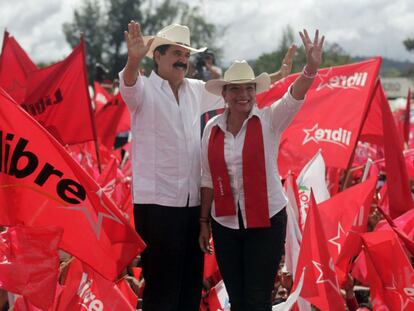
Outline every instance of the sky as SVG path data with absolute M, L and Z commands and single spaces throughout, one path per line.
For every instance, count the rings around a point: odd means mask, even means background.
M 276 49 L 281 39 L 283 29 L 289 24 L 296 32 L 296 43 L 301 44 L 298 31 L 305 28 L 313 32 L 317 27 L 329 43 L 338 43 L 348 53 L 353 56 L 381 56 L 402 61 L 408 60 L 414 63 L 414 52 L 408 53 L 401 42 L 408 37 L 414 38 L 414 0 L 240 0 L 183 0 L 191 4 L 199 6 L 206 19 L 215 24 L 226 27 L 225 35 L 217 40 L 223 49 L 223 62 L 228 63 L 236 59 L 253 59 L 265 52 L 270 52 Z M 63 59 L 71 50 L 65 40 L 62 28 L 62 23 L 72 21 L 74 8 L 79 8 L 83 0 L 16 0 L 12 1 L 0 0 L 0 30 L 7 29 L 17 40 L 35 62 L 51 62 Z

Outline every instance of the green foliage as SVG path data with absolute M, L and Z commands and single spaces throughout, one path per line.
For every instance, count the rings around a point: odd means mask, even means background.
M 192 7 L 185 3 L 179 1 L 165 0 L 160 5 L 155 5 L 152 0 L 85 0 L 83 6 L 75 10 L 72 22 L 64 24 L 63 29 L 67 42 L 73 47 L 79 43 L 79 33 L 83 33 L 86 46 L 88 72 L 91 80 L 93 76 L 95 63 L 101 63 L 109 69 L 111 78 L 115 78 L 126 62 L 126 47 L 123 34 L 129 21 L 134 20 L 140 22 L 143 35 L 153 35 L 162 28 L 174 22 L 186 25 L 191 29 L 192 41 L 192 46 L 207 46 L 216 50 L 220 50 L 216 45 L 214 40 L 219 31 L 218 27 L 206 21 L 197 7 Z M 152 68 L 152 61 L 146 57 L 143 63 L 143 67 L 148 70 Z M 103 2 L 103 8 L 98 4 Z
M 96 63 L 102 63 L 104 47 L 102 43 L 105 39 L 106 35 L 104 27 L 105 27 L 105 20 L 102 9 L 99 4 L 99 0 L 86 0 L 81 8 L 74 11 L 74 21 L 71 23 L 65 23 L 63 26 L 63 30 L 66 40 L 72 48 L 79 44 L 79 37 L 82 32 L 84 37 L 86 54 L 86 60 L 89 76 L 91 78 L 94 71 L 94 67 Z
M 408 51 L 414 51 L 414 38 L 407 38 L 407 39 L 403 41 L 403 43 L 405 47 L 407 50 Z
M 276 50 L 270 53 L 265 53 L 260 56 L 259 57 L 254 64 L 254 70 L 256 74 L 263 72 L 271 73 L 280 69 L 281 63 L 288 49 L 294 43 L 294 34 L 293 29 L 288 25 L 283 31 L 282 37 Z M 329 44 L 325 43 L 322 67 L 328 67 L 346 64 L 351 62 L 351 58 L 337 43 Z M 293 61 L 292 69 L 292 73 L 301 71 L 306 63 L 306 57 L 304 47 L 299 46 Z

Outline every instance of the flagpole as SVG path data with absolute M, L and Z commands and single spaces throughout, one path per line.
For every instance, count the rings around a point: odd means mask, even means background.
M 97 132 L 95 118 L 92 108 L 92 104 L 88 88 L 87 70 L 86 63 L 85 47 L 84 43 L 83 34 L 81 32 L 80 39 L 82 46 L 82 50 L 84 62 L 84 78 L 86 86 L 88 102 L 89 104 L 89 110 L 92 126 L 93 135 L 95 148 L 98 167 L 99 172 L 101 175 L 102 171 L 100 157 L 98 144 L 97 137 Z
M 351 175 L 352 169 L 352 165 L 355 154 L 355 153 L 360 136 L 365 123 L 372 104 L 372 101 L 376 93 L 377 88 L 379 87 L 380 80 L 377 76 L 377 79 L 375 83 L 375 86 L 371 94 L 367 108 L 364 114 L 363 121 L 358 131 L 357 139 L 349 160 L 347 167 L 347 168 L 344 172 L 345 177 L 341 188 L 342 192 L 346 187 L 349 181 Z

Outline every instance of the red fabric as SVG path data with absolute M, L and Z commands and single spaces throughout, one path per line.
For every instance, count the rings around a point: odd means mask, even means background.
M 46 309 L 53 304 L 59 270 L 59 257 L 57 252 L 57 248 L 62 235 L 62 229 L 55 227 L 41 227 L 33 228 L 20 226 L 10 227 L 7 231 L 0 234 L 0 287 L 8 291 L 19 294 L 25 297 L 35 306 L 41 308 Z
M 397 131 L 390 108 L 381 85 L 378 81 L 376 92 L 378 92 L 381 99 L 380 104 L 382 115 L 384 142 L 385 166 L 387 178 L 389 205 L 389 213 L 391 218 L 395 218 L 406 212 L 414 207 L 412 199 L 410 186 L 402 148 L 402 143 Z
M 215 213 L 217 217 L 223 216 L 236 215 L 236 207 L 234 203 L 230 181 L 225 160 L 224 149 L 224 133 L 217 125 L 212 128 L 210 135 L 208 149 L 208 160 L 212 178 L 214 195 Z
M 411 238 L 407 233 L 406 235 L 405 230 L 403 230 L 398 226 L 396 224 L 380 207 L 378 207 L 379 211 L 380 211 L 391 228 L 397 235 L 411 254 L 413 257 L 414 255 L 414 242 L 411 233 Z M 404 216 L 409 215 L 410 219 L 409 217 L 406 222 L 405 220 L 402 225 L 408 231 L 412 231 L 413 221 L 414 220 L 413 215 L 414 210 L 411 210 L 397 218 L 400 223 Z
M 248 122 L 246 132 L 242 155 L 243 159 L 243 184 L 245 200 L 245 207 L 247 224 L 247 228 L 270 227 L 266 175 L 265 158 L 265 154 L 262 129 L 261 123 L 259 118 L 253 115 Z
M 95 113 L 99 112 L 110 100 L 112 96 L 101 86 L 98 82 L 94 81 L 94 97 L 95 109 Z
M 128 282 L 128 281 L 124 278 L 117 282 L 117 285 L 119 289 L 123 295 L 127 300 L 131 306 L 136 307 L 138 302 L 138 298 L 137 296 L 132 289 Z
M 104 278 L 85 264 L 76 259 L 73 259 L 68 269 L 67 275 L 65 280 L 64 289 L 61 295 L 56 311 L 64 311 L 69 310 L 73 311 L 82 310 L 107 310 L 116 311 L 120 310 L 131 311 L 135 310 L 135 306 L 132 306 L 119 289 L 116 284 Z
M 385 305 L 391 310 L 410 310 L 414 308 L 413 292 L 414 276 L 414 272 L 409 259 L 405 253 L 395 233 L 391 231 L 378 231 L 376 232 L 366 233 L 361 235 L 363 242 L 367 265 L 371 296 L 373 302 L 374 310 L 379 308 L 380 305 Z
M 47 226 L 52 224 L 65 229 L 59 247 L 87 263 L 107 278 L 115 280 L 122 271 L 146 246 L 118 209 L 98 185 L 72 158 L 61 145 L 34 120 L 7 97 L 6 93 L 0 88 L 0 187 L 0 224 L 9 225 L 24 224 L 28 226 Z
M 66 59 L 53 65 L 32 72 L 28 75 L 26 96 L 23 102 L 17 102 L 53 135 L 57 139 L 63 144 L 73 144 L 95 139 L 93 130 L 92 111 L 86 77 L 86 70 L 84 58 L 84 45 L 82 40 L 81 42 Z
M 364 182 L 349 188 L 326 201 L 319 204 L 319 211 L 320 215 L 323 220 L 323 227 L 327 240 L 328 249 L 334 263 L 341 258 L 341 265 L 336 267 L 336 269 L 340 283 L 344 282 L 348 272 L 348 264 L 352 258 L 358 254 L 360 250 L 360 240 L 355 238 L 354 234 L 365 232 L 367 228 L 368 217 L 377 179 L 376 177 L 372 177 Z
M 101 144 L 104 144 L 110 151 L 113 147 L 114 143 L 116 134 L 125 131 L 130 130 L 130 120 L 129 113 L 127 109 L 126 105 L 121 96 L 119 92 L 117 95 L 111 98 L 109 102 L 98 111 L 95 116 L 96 120 L 98 139 Z
M 13 310 L 16 311 L 43 311 L 46 309 L 41 309 L 36 307 L 28 301 L 25 297 L 21 296 L 16 299 L 16 300 L 13 306 Z M 57 306 L 58 301 L 60 297 L 61 291 L 62 293 L 62 288 L 59 283 L 57 283 L 56 288 L 56 293 L 54 298 L 53 305 L 46 310 L 50 311 L 54 311 Z
M 253 116 L 248 120 L 242 154 L 243 168 L 243 182 L 247 228 L 270 227 L 267 189 L 265 159 L 262 128 L 260 120 L 257 116 Z M 233 195 L 231 190 L 230 181 L 224 155 L 224 132 L 216 125 L 212 130 L 210 136 L 208 154 L 210 169 L 213 181 L 215 210 L 217 216 L 235 215 L 236 211 L 234 204 Z
M 24 100 L 26 93 L 28 75 L 33 71 L 37 70 L 37 66 L 33 63 L 29 57 L 13 37 L 12 38 L 6 30 L 4 33 L 2 52 L 0 58 L 0 87 L 4 88 L 16 102 L 20 103 Z
M 309 209 L 304 230 L 296 271 L 302 271 L 305 266 L 306 268 L 304 282 L 300 296 L 307 300 L 321 310 L 345 310 L 345 303 L 340 291 L 339 285 L 335 270 L 333 259 L 329 254 L 328 247 L 326 243 L 327 239 L 323 228 L 323 224 L 312 192 Z M 294 282 L 295 289 L 301 276 L 297 273 Z
M 366 61 L 353 64 L 321 69 L 319 73 L 307 94 L 302 108 L 297 114 L 283 134 L 281 140 L 278 161 L 280 174 L 284 177 L 289 169 L 298 173 L 320 148 L 321 149 L 327 166 L 346 169 L 348 165 L 356 143 L 360 129 L 364 120 L 375 84 L 381 62 L 381 58 L 375 58 Z M 257 96 L 257 101 L 261 107 L 269 105 L 282 96 L 298 75 L 296 74 L 288 77 L 273 85 L 268 91 Z

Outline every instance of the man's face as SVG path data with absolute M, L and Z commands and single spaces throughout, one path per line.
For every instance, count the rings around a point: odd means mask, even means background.
M 183 80 L 186 74 L 188 67 L 189 63 L 190 51 L 187 49 L 180 46 L 171 45 L 166 51 L 164 55 L 157 51 L 155 54 L 155 59 L 158 65 L 158 75 L 164 79 L 168 81 L 176 81 L 178 82 Z
M 243 84 L 228 84 L 223 88 L 222 95 L 230 110 L 231 111 L 239 113 L 249 113 L 256 101 L 256 85 L 253 83 L 245 83 Z

